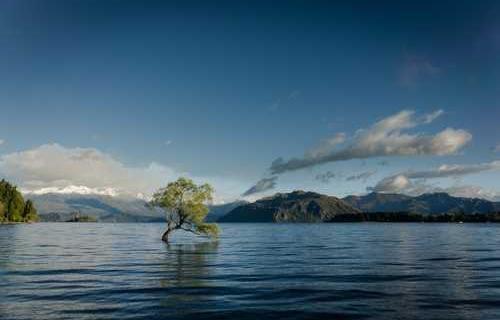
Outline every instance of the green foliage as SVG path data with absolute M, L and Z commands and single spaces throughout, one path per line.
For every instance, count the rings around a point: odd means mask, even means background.
M 38 217 L 37 212 L 32 202 L 33 201 L 28 200 L 25 204 L 23 197 L 16 187 L 4 180 L 0 180 L 0 222 L 26 222 L 37 221 Z
M 151 205 L 164 209 L 168 226 L 162 238 L 163 240 L 168 242 L 168 235 L 175 230 L 180 229 L 202 235 L 206 235 L 212 237 L 217 237 L 219 229 L 216 224 L 203 223 L 209 210 L 205 203 L 212 201 L 213 188 L 208 184 L 196 185 L 192 180 L 185 178 L 179 178 L 177 181 L 169 183 L 166 187 L 161 189 L 153 195 Z
M 27 200 L 25 206 L 24 205 L 23 217 L 23 221 L 26 222 L 32 221 L 36 221 L 38 220 L 38 216 L 36 208 L 35 208 L 33 203 L 31 200 Z
M 75 213 L 72 218 L 66 221 L 67 222 L 97 222 L 97 219 L 94 217 L 86 215 L 83 215 L 83 216 L 78 213 Z
M 6 219 L 5 212 L 6 214 L 5 208 L 5 204 L 4 206 L 3 202 L 0 202 L 0 223 L 4 221 Z

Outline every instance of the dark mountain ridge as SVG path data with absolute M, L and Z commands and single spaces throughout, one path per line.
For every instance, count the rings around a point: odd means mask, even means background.
M 414 197 L 398 194 L 371 193 L 363 196 L 350 196 L 343 198 L 344 201 L 364 212 L 405 212 L 434 215 L 455 213 L 470 214 L 483 214 L 495 212 L 500 210 L 500 203 L 477 198 L 453 197 L 446 193 L 429 193 Z
M 253 203 L 249 203 L 236 208 L 218 220 L 220 222 L 324 222 L 333 220 L 337 217 L 343 215 L 359 215 L 361 212 L 340 199 L 332 196 L 328 196 L 312 192 L 299 191 L 295 191 L 290 193 L 278 193 L 272 196 L 261 199 Z

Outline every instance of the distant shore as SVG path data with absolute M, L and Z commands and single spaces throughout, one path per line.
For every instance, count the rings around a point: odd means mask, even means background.
M 24 224 L 32 224 L 37 222 L 0 222 L 0 225 L 9 225 Z

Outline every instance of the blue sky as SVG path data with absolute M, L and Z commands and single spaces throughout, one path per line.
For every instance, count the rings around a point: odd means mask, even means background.
M 263 192 L 252 194 L 249 199 L 282 190 L 309 189 L 340 196 L 372 190 L 384 179 L 401 176 L 407 178 L 400 189 L 380 190 L 412 193 L 443 190 L 461 195 L 498 196 L 500 172 L 495 162 L 500 156 L 495 150 L 500 143 L 500 59 L 500 5 L 494 1 L 387 2 L 357 1 L 333 2 L 321 1 L 232 2 L 98 1 L 2 1 L 0 9 L 0 173 L 27 190 L 57 190 L 69 186 L 82 186 L 98 190 L 114 188 L 129 192 L 146 194 L 179 175 L 186 175 L 215 184 L 221 199 L 236 199 L 261 179 L 267 179 Z M 274 175 L 269 170 L 274 159 L 300 158 L 329 139 L 343 133 L 343 142 L 325 151 L 330 154 L 359 143 L 360 130 L 369 130 L 379 121 L 405 111 L 414 111 L 409 120 L 413 125 L 392 133 L 431 137 L 448 128 L 466 131 L 472 137 L 449 152 L 413 150 L 388 154 L 379 152 L 342 161 L 327 161 Z M 438 176 L 409 179 L 408 171 L 437 170 L 444 165 L 460 165 L 468 170 Z M 423 117 L 439 110 L 444 111 L 430 123 L 423 123 Z M 494 163 L 472 173 L 468 171 L 471 166 Z M 315 179 L 329 172 L 333 179 Z M 377 142 L 387 150 L 388 139 Z

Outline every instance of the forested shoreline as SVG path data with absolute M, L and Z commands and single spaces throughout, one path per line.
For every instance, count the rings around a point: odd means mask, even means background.
M 22 195 L 15 186 L 3 179 L 0 182 L 0 223 L 21 223 L 38 221 L 38 216 L 37 211 L 32 201 L 30 200 L 25 201 Z
M 453 222 L 476 223 L 484 223 L 488 222 L 495 223 L 500 223 L 500 212 L 496 212 L 481 214 L 447 213 L 436 215 L 405 212 L 367 212 L 359 214 L 352 214 L 338 215 L 336 216 L 328 222 L 423 222 L 436 223 Z

